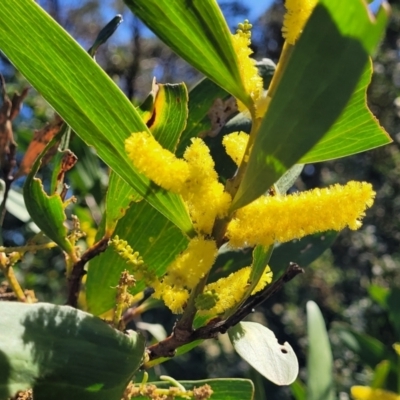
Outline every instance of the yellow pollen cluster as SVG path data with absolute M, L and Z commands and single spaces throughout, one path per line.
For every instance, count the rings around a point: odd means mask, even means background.
M 262 196 L 249 205 L 238 210 L 234 218 L 228 225 L 227 234 L 231 246 L 236 248 L 259 245 L 269 246 L 275 242 L 285 242 L 295 239 L 299 239 L 310 234 L 331 230 L 339 231 L 347 226 L 354 231 L 362 225 L 360 220 L 365 214 L 365 210 L 372 206 L 375 195 L 371 185 L 365 182 L 350 181 L 346 186 L 336 185 L 322 189 L 318 189 L 286 196 Z
M 218 300 L 215 306 L 211 309 L 207 310 L 207 314 L 218 315 L 236 306 L 243 298 L 243 296 L 247 288 L 251 271 L 251 267 L 245 267 L 229 275 L 228 277 L 222 278 L 215 282 L 207 285 L 205 289 L 206 292 L 215 292 L 218 296 Z M 254 289 L 251 294 L 254 294 L 260 291 L 268 284 L 272 282 L 272 272 L 269 266 L 267 266 L 260 280 Z
M 223 217 L 227 214 L 231 201 L 231 196 L 224 189 L 223 185 L 218 182 L 218 176 L 214 169 L 214 162 L 205 143 L 199 138 L 192 139 L 192 144 L 187 149 L 184 155 L 184 159 L 179 159 L 171 152 L 163 148 L 152 136 L 145 132 L 133 133 L 125 142 L 126 151 L 135 166 L 150 179 L 165 189 L 181 194 L 187 206 L 196 231 L 202 234 L 210 234 L 216 217 Z
M 163 300 L 166 305 L 170 308 L 173 313 L 181 313 L 189 297 L 189 291 L 194 288 L 199 281 L 209 271 L 213 264 L 217 255 L 217 250 L 216 243 L 211 240 L 206 240 L 200 237 L 196 237 L 190 241 L 187 249 L 176 258 L 168 268 L 166 275 L 162 278 L 161 282 L 155 282 L 152 285 L 155 290 L 153 297 Z
M 235 132 L 228 135 L 225 135 L 222 142 L 227 154 L 230 156 L 238 167 L 242 161 L 247 145 L 249 139 L 249 135 L 243 132 Z
M 117 234 L 110 242 L 110 244 L 119 255 L 123 259 L 125 260 L 127 265 L 129 265 L 134 273 L 136 278 L 140 279 L 144 278 L 148 283 L 152 281 L 153 277 L 144 266 L 144 262 L 138 251 L 134 251 L 127 241 L 120 239 Z
M 165 189 L 176 193 L 179 192 L 183 184 L 188 178 L 189 173 L 187 163 L 183 160 L 179 159 L 172 153 L 161 146 L 152 135 L 146 132 L 138 132 L 131 135 L 125 142 L 125 150 L 136 168 L 154 182 Z
M 286 40 L 288 44 L 294 45 L 301 33 L 314 8 L 318 2 L 318 0 L 285 0 L 285 7 L 287 11 L 284 17 L 282 32 L 283 36 Z
M 232 35 L 232 40 L 233 46 L 238 58 L 240 75 L 246 91 L 255 103 L 261 95 L 263 90 L 263 82 L 261 77 L 259 76 L 257 67 L 255 65 L 255 60 L 249 57 L 254 52 L 250 49 L 251 41 L 251 30 L 252 26 L 246 19 L 243 24 L 239 24 L 236 34 Z M 243 111 L 247 108 L 242 103 L 238 102 L 239 111 Z
M 361 386 L 353 386 L 351 389 L 351 395 L 354 400 L 400 400 L 400 396 L 393 392 L 388 391 L 381 389 L 374 389 L 369 387 Z
M 188 164 L 189 168 L 189 178 L 183 188 L 181 194 L 187 205 L 196 230 L 201 233 L 210 234 L 216 217 L 223 217 L 227 214 L 231 201 L 231 197 L 224 189 L 223 185 L 218 182 L 218 177 L 214 167 L 214 162 L 205 143 L 200 139 L 197 138 L 192 140 L 192 144 L 185 152 L 184 157 Z

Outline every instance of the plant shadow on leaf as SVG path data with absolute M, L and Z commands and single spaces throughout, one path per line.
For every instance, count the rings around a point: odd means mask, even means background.
M 120 398 L 124 389 L 135 371 L 139 366 L 141 358 L 139 342 L 139 356 L 135 351 L 135 342 L 128 337 L 112 329 L 102 321 L 68 307 L 56 307 L 52 308 L 44 307 L 39 307 L 31 312 L 20 323 L 25 328 L 21 340 L 30 353 L 31 368 L 36 371 L 36 379 L 33 390 L 37 398 L 70 398 L 82 396 L 87 399 Z
M 6 399 L 10 397 L 12 395 L 7 388 L 8 384 L 11 374 L 11 367 L 8 359 L 6 355 L 1 351 L 0 352 L 0 399 Z

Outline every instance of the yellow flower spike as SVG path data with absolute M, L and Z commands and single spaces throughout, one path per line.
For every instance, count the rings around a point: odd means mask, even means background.
M 400 400 L 400 396 L 393 392 L 380 389 L 374 389 L 369 387 L 361 386 L 353 386 L 351 389 L 351 395 L 354 400 Z
M 393 347 L 393 348 L 399 357 L 400 355 L 400 343 L 394 343 L 392 347 Z
M 261 245 L 268 246 L 276 242 L 285 242 L 295 239 L 299 239 L 310 234 L 332 230 L 340 231 L 347 226 L 354 231 L 362 225 L 360 220 L 365 214 L 365 210 L 372 206 L 375 195 L 371 185 L 365 182 L 350 181 L 346 186 L 336 185 L 322 189 L 318 189 L 286 196 L 262 196 L 249 205 L 239 209 L 228 226 L 227 233 L 231 246 L 239 248 L 249 246 Z
M 193 289 L 197 284 L 208 272 L 214 263 L 217 253 L 217 249 L 215 241 L 205 239 L 201 237 L 195 237 L 189 243 L 188 248 L 174 260 L 168 268 L 166 275 L 162 278 L 162 282 L 154 282 L 152 285 L 155 290 L 153 297 L 163 300 L 173 313 L 182 313 L 187 301 L 189 297 L 189 290 Z
M 207 314 L 214 314 L 212 315 L 220 314 L 230 309 L 239 303 L 242 299 L 247 287 L 251 271 L 251 267 L 245 267 L 229 275 L 228 277 L 222 278 L 215 282 L 207 285 L 205 288 L 205 292 L 213 292 L 217 294 L 218 300 L 214 307 L 207 311 Z M 272 272 L 269 266 L 267 266 L 259 282 L 251 294 L 254 294 L 260 291 L 268 284 L 272 282 Z
M 186 203 L 196 230 L 201 233 L 206 234 L 210 234 L 216 217 L 222 218 L 227 214 L 231 201 L 231 197 L 224 189 L 223 185 L 218 182 L 218 176 L 214 168 L 214 162 L 205 143 L 200 138 L 192 139 L 192 143 L 185 152 L 184 157 L 188 164 L 189 172 L 189 178 L 182 189 L 181 194 Z
M 254 52 L 250 49 L 251 41 L 251 30 L 252 26 L 246 19 L 243 24 L 239 24 L 236 34 L 232 35 L 232 43 L 238 58 L 240 75 L 246 91 L 255 103 L 261 95 L 263 91 L 263 82 L 261 77 L 259 76 L 257 67 L 255 65 L 255 61 L 249 56 Z M 239 111 L 245 111 L 246 107 L 240 102 L 238 102 Z
M 135 167 L 147 177 L 163 188 L 176 193 L 180 192 L 184 183 L 188 178 L 189 172 L 187 164 L 184 160 L 179 159 L 172 153 L 161 146 L 152 135 L 146 132 L 138 132 L 131 135 L 125 142 L 125 149 L 129 157 L 132 161 Z
M 243 132 L 235 132 L 228 135 L 225 135 L 222 142 L 227 154 L 230 156 L 237 166 L 240 165 L 244 156 L 247 145 L 249 139 L 249 135 Z
M 284 17 L 282 32 L 283 36 L 288 44 L 294 45 L 301 33 L 314 8 L 318 2 L 318 0 L 286 0 L 285 3 L 286 13 Z

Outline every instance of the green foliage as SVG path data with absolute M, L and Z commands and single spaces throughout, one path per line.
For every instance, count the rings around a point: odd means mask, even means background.
M 322 399 L 331 400 L 335 399 L 335 394 L 333 384 L 333 360 L 328 335 L 322 314 L 316 303 L 311 301 L 307 303 L 307 326 L 309 346 L 307 361 L 307 400 L 318 400 Z
M 377 23 L 373 24 L 369 19 L 368 12 L 362 2 L 353 2 L 350 9 L 346 0 L 340 2 L 327 0 L 318 4 L 291 55 L 290 61 L 284 70 L 278 86 L 260 126 L 243 180 L 233 201 L 232 209 L 242 207 L 257 198 L 279 179 L 291 167 L 300 161 L 325 136 L 348 102 L 368 61 L 368 57 L 380 40 L 385 23 L 386 17 L 384 11 L 379 14 Z M 388 143 L 384 133 L 380 132 L 384 138 L 380 144 Z M 315 77 L 323 77 L 324 85 Z M 368 143 L 370 138 L 362 137 Z
M 153 367 L 174 355 L 184 354 L 205 341 L 227 331 L 236 352 L 266 378 L 278 385 L 295 383 L 299 368 L 295 352 L 287 342 L 281 345 L 272 331 L 260 324 L 246 321 L 230 326 L 228 320 L 254 301 L 252 293 L 268 263 L 273 268 L 275 285 L 289 280 L 285 270 L 290 261 L 305 267 L 331 246 L 338 233 L 330 231 L 309 236 L 301 240 L 264 248 L 260 245 L 238 251 L 223 247 L 226 227 L 235 216 L 233 212 L 270 191 L 270 195 L 285 195 L 300 175 L 304 164 L 345 156 L 386 144 L 390 141 L 366 107 L 365 94 L 372 71 L 369 59 L 382 35 L 387 16 L 383 6 L 373 23 L 362 1 L 323 0 L 318 3 L 297 44 L 286 53 L 277 70 L 271 61 L 258 66 L 265 73 L 264 88 L 268 87 L 272 78 L 270 102 L 264 117 L 255 116 L 256 107 L 245 85 L 226 21 L 215 1 L 194 2 L 180 1 L 124 0 L 130 9 L 178 54 L 207 76 L 188 93 L 185 84 L 153 84 L 152 91 L 142 105 L 136 108 L 91 57 L 116 29 L 122 18 L 117 16 L 102 30 L 88 54 L 48 15 L 34 2 L 4 0 L 0 6 L 0 49 L 84 142 L 82 154 L 87 163 L 75 177 L 76 185 L 90 201 L 88 187 L 97 185 L 96 210 L 100 215 L 95 244 L 81 248 L 68 238 L 66 202 L 56 193 L 45 194 L 41 180 L 35 178 L 47 148 L 37 157 L 23 188 L 28 212 L 45 235 L 69 255 L 68 293 L 77 303 L 85 263 L 90 260 L 86 280 L 86 297 L 79 302 L 95 316 L 128 308 L 133 295 L 144 298 L 147 284 L 162 280 L 172 262 L 186 249 L 194 236 L 213 240 L 219 251 L 211 273 L 205 271 L 183 305 L 184 313 L 172 329 L 174 333 L 163 341 L 153 343 L 149 340 L 145 358 L 145 344 L 142 336 L 135 333 L 123 334 L 95 317 L 68 307 L 4 303 L 1 320 L 10 331 L 1 330 L 0 377 L 0 398 L 7 398 L 18 390 L 33 387 L 35 399 L 60 398 L 118 399 L 140 366 Z M 217 216 L 212 232 L 195 232 L 187 204 L 180 195 L 162 189 L 135 167 L 125 152 L 124 141 L 134 132 L 150 132 L 162 147 L 181 157 L 193 138 L 209 135 L 205 140 L 215 161 L 219 179 L 234 199 L 229 212 Z M 307 324 L 309 343 L 307 390 L 299 380 L 292 386 L 296 399 L 333 399 L 332 356 L 322 314 L 314 302 L 307 305 Z M 249 264 L 251 271 L 240 301 L 224 314 L 207 316 L 196 310 L 196 296 L 201 295 L 206 283 L 228 275 Z M 393 359 L 382 342 L 351 330 L 338 328 L 340 338 L 372 367 L 384 359 L 389 361 L 376 368 L 375 383 L 379 387 L 397 371 Z M 255 391 L 250 380 L 181 381 L 186 389 L 209 383 L 214 392 L 212 399 L 252 399 Z M 239 130 L 250 131 L 250 143 L 237 175 L 221 144 L 222 135 Z M 114 234 L 125 240 L 145 261 L 145 273 L 131 270 L 124 258 L 106 244 Z M 388 312 L 398 334 L 398 293 L 394 290 L 389 294 L 375 289 L 375 296 Z M 96 170 L 100 164 L 96 156 L 86 145 L 91 146 L 110 169 L 107 194 L 103 196 Z M 228 92 L 250 108 L 251 121 L 244 112 L 227 121 L 235 114 Z M 12 251 L 2 254 L 0 265 L 8 278 L 13 266 Z M 131 308 L 133 319 L 151 307 L 146 301 Z M 123 330 L 128 318 L 117 321 L 114 327 Z M 126 269 L 131 284 L 121 280 Z M 262 300 L 280 287 L 274 285 Z M 154 382 L 161 389 L 166 383 Z M 219 106 L 223 115 L 215 114 Z
M 134 332 L 126 334 L 116 331 L 99 319 L 81 311 L 65 306 L 57 306 L 45 303 L 29 304 L 0 302 L 2 326 L 8 328 L 0 331 L 0 368 L 1 374 L 0 399 L 7 399 L 18 391 L 33 388 L 34 399 L 101 399 L 117 400 L 121 398 L 126 385 L 140 365 L 144 354 L 145 344 L 143 336 Z

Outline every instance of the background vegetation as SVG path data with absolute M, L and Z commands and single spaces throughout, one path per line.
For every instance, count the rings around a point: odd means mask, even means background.
M 366 333 L 389 345 L 400 340 L 386 311 L 371 296 L 371 285 L 400 290 L 400 36 L 400 5 L 392 0 L 392 18 L 385 37 L 374 61 L 374 77 L 369 92 L 369 102 L 371 109 L 394 140 L 392 144 L 367 153 L 334 161 L 306 166 L 295 186 L 301 190 L 354 180 L 370 181 L 377 192 L 376 204 L 368 212 L 362 229 L 355 232 L 345 231 L 340 234 L 332 248 L 306 269 L 306 273 L 293 281 L 252 315 L 253 320 L 261 321 L 274 331 L 280 341 L 289 341 L 298 355 L 302 368 L 301 377 L 305 376 L 306 325 L 305 320 L 305 305 L 308 300 L 314 300 L 322 311 L 329 328 L 340 322 L 347 322 L 357 331 Z M 162 83 L 186 82 L 189 88 L 202 76 L 158 40 L 136 19 L 127 13 L 121 1 L 100 1 L 92 0 L 72 1 L 44 0 L 38 2 L 86 48 L 90 47 L 98 32 L 115 14 L 121 13 L 125 21 L 117 33 L 97 54 L 97 61 L 118 84 L 132 101 L 140 103 L 150 91 L 153 75 Z M 207 341 L 204 346 L 158 367 L 153 373 L 167 373 L 177 379 L 203 379 L 209 377 L 250 377 L 256 382 L 258 399 L 291 399 L 290 388 L 276 388 L 262 378 L 234 353 L 228 340 Z M 91 150 L 76 136 L 72 142 L 72 149 L 80 160 L 67 177 L 73 194 L 79 199 L 70 212 L 79 216 L 88 242 L 92 241 L 99 218 L 108 175 L 107 169 Z M 19 277 L 25 287 L 34 290 L 39 300 L 65 303 L 64 268 L 63 259 L 58 250 L 29 255 L 19 267 Z M 340 399 L 346 399 L 351 385 L 369 383 L 373 372 L 364 359 L 344 345 L 336 331 L 332 330 L 330 337 L 334 354 L 335 378 Z M 253 38 L 255 59 L 267 57 L 277 61 L 283 41 L 280 32 L 283 14 L 283 3 L 278 0 L 252 21 L 256 34 Z M 40 96 L 31 89 L 19 117 L 14 122 L 15 138 L 18 144 L 18 159 L 20 160 L 35 131 L 53 118 L 53 112 Z M 4 246 L 22 245 L 33 235 L 32 226 L 19 213 L 10 201 L 3 228 Z M 233 29 L 237 22 L 248 17 L 251 10 L 251 2 L 239 1 L 225 1 L 221 6 Z M 6 59 L 1 57 L 0 72 L 4 75 L 8 92 L 21 91 L 27 84 Z M 158 310 L 157 319 L 150 313 L 140 322 L 161 323 L 170 328 L 174 322 L 173 316 L 166 311 L 162 314 Z M 21 179 L 13 186 L 16 190 L 24 184 Z M 41 172 L 45 176 L 50 172 L 45 169 Z

